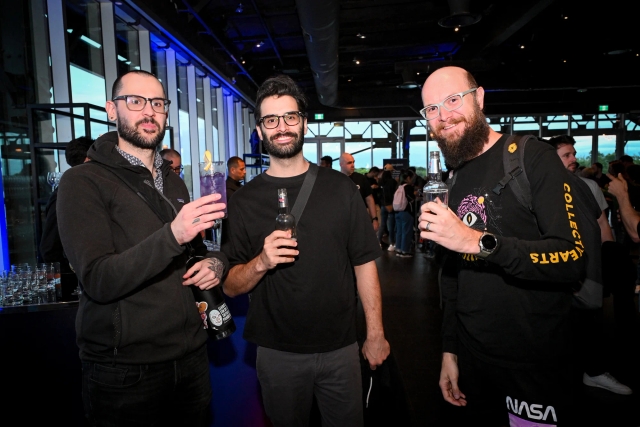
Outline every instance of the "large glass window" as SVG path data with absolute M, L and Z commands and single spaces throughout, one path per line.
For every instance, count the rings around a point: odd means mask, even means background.
M 219 130 L 218 119 L 219 117 L 218 104 L 217 87 L 213 85 L 211 87 L 211 114 L 212 122 L 213 144 L 213 154 L 214 160 L 219 161 L 220 159 L 219 136 Z
M 603 164 L 603 173 L 608 173 L 608 163 L 616 159 L 616 135 L 598 135 L 598 152 L 597 161 Z
M 87 103 L 104 108 L 107 98 L 104 71 L 100 6 L 98 2 L 83 0 L 66 0 L 66 27 L 68 48 L 67 50 L 70 64 L 69 73 L 71 84 L 71 99 L 73 103 Z M 74 137 L 85 136 L 85 124 L 83 119 L 74 119 Z M 91 123 L 91 137 L 96 138 L 108 130 L 107 126 Z M 92 109 L 89 116 L 106 121 L 106 114 Z M 73 113 L 80 115 L 84 113 L 84 109 L 76 108 Z
M 184 168 L 183 172 L 183 176 L 191 197 L 193 197 L 192 170 L 191 152 L 189 107 L 188 98 L 187 63 L 183 63 L 176 57 L 177 96 L 177 100 L 179 112 L 180 144 L 180 149 L 182 164 Z
M 116 43 L 117 61 L 118 75 L 122 75 L 131 70 L 140 70 L 140 55 L 138 30 L 131 25 L 118 13 L 115 19 L 115 29 Z
M 196 102 L 197 116 L 198 148 L 198 157 L 199 161 L 204 161 L 204 152 L 208 149 L 206 148 L 205 129 L 205 117 L 204 94 L 204 83 L 203 79 L 204 73 L 199 70 L 196 70 Z
M 392 158 L 393 154 L 393 150 L 392 148 L 395 144 L 397 140 L 397 136 L 393 131 L 389 122 L 385 121 L 380 121 L 378 122 L 373 122 L 371 127 L 372 133 L 372 139 L 375 145 L 373 152 L 373 165 L 383 168 L 384 164 L 384 159 Z

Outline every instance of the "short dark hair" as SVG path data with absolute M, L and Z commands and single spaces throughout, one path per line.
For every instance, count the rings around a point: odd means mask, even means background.
M 379 173 L 380 171 L 380 169 L 376 166 L 374 166 L 370 168 L 369 173 Z
M 319 160 L 332 164 L 333 160 L 333 158 L 332 157 L 327 155 L 328 156 L 324 156 Z
M 69 142 L 65 150 L 65 157 L 67 164 L 72 167 L 79 165 L 85 162 L 89 148 L 90 148 L 94 141 L 94 140 L 89 137 L 83 136 L 72 140 Z
M 129 74 L 136 74 L 143 75 L 148 77 L 152 77 L 157 80 L 161 85 L 163 89 L 163 95 L 166 99 L 166 92 L 164 86 L 158 79 L 154 74 L 147 71 L 141 70 L 131 70 L 117 77 L 113 84 L 112 89 L 112 95 L 111 100 L 118 96 L 119 93 L 123 86 L 122 81 L 123 77 Z
M 229 170 L 233 167 L 237 167 L 239 166 L 239 162 L 243 162 L 242 158 L 241 158 L 237 156 L 232 156 L 234 157 L 230 157 L 227 162 L 227 167 Z
M 603 169 L 603 167 L 602 163 L 598 162 L 594 162 L 596 163 L 592 163 L 601 170 Z
M 575 145 L 576 142 L 574 138 L 569 135 L 561 135 L 554 137 L 550 138 L 550 139 L 546 141 L 551 145 L 556 149 L 557 149 L 561 146 L 566 145 Z
M 181 154 L 176 150 L 171 148 L 166 148 L 162 150 L 159 153 L 162 158 L 164 158 L 164 156 L 168 154 L 172 154 L 181 158 Z
M 286 75 L 276 75 L 265 80 L 258 90 L 256 97 L 256 107 L 254 112 L 256 123 L 262 117 L 261 112 L 261 104 L 264 100 L 266 98 L 273 96 L 279 97 L 284 96 L 290 96 L 295 99 L 300 112 L 306 114 L 307 107 L 308 103 L 305 95 L 293 79 Z
M 634 163 L 634 161 L 632 157 L 628 155 L 622 155 L 619 160 L 623 162 L 629 162 Z

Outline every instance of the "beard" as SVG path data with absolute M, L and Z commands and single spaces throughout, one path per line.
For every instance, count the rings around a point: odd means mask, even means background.
M 166 128 L 162 126 L 153 118 L 146 118 L 137 122 L 132 126 L 122 117 L 117 113 L 117 131 L 119 136 L 124 140 L 138 148 L 145 149 L 156 149 L 161 143 L 164 138 Z M 149 140 L 145 139 L 141 133 L 137 129 L 139 125 L 144 123 L 151 123 L 157 126 L 158 132 L 153 138 Z
M 490 128 L 482 111 L 474 101 L 474 110 L 473 115 L 468 117 L 461 117 L 455 121 L 445 122 L 444 125 L 448 125 L 462 122 L 466 122 L 466 127 L 463 131 L 462 135 L 458 137 L 454 135 L 447 137 L 434 130 L 434 139 L 436 140 L 445 160 L 445 164 L 449 167 L 455 169 L 477 156 L 482 150 L 488 139 Z
M 303 150 L 304 136 L 302 133 L 288 132 L 282 132 L 271 135 L 263 140 L 264 148 L 268 154 L 276 158 L 285 159 L 293 158 Z M 287 145 L 283 145 L 277 144 L 274 140 L 281 136 L 285 136 L 294 138 L 293 142 Z

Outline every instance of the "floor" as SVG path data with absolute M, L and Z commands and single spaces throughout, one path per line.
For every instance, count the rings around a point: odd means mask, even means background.
M 408 403 L 411 426 L 447 426 L 448 415 L 454 408 L 443 400 L 438 385 L 441 348 L 440 333 L 441 313 L 437 283 L 437 268 L 434 261 L 419 253 L 412 258 L 400 258 L 386 251 L 378 261 L 383 297 L 383 312 L 385 332 L 397 362 Z M 607 331 L 612 344 L 609 353 L 609 370 L 614 376 L 637 392 L 630 396 L 617 395 L 605 390 L 585 386 L 577 382 L 576 392 L 579 396 L 578 410 L 582 419 L 579 425 L 616 427 L 640 426 L 640 352 L 637 348 L 639 315 L 632 329 L 621 335 L 613 324 L 611 298 L 605 298 L 604 312 Z M 372 425 L 382 425 L 382 423 L 368 423 Z

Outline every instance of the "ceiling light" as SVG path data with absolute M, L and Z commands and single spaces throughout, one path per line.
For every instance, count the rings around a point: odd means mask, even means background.
M 456 32 L 460 31 L 459 30 L 459 27 L 455 27 L 454 30 Z
M 564 63 L 568 62 L 566 61 L 568 60 L 563 60 Z
M 247 62 L 244 60 L 242 60 L 241 63 L 244 64 Z
M 353 61 L 356 65 L 360 65 L 360 60 L 359 60 L 356 58 L 354 58 Z
M 81 40 L 90 45 L 94 47 L 100 49 L 102 45 L 89 38 L 81 34 L 80 39 Z
M 564 19 L 567 20 L 568 18 L 568 16 L 564 16 Z
M 242 3 L 239 3 L 236 9 L 235 8 L 235 12 L 241 14 L 239 13 L 243 13 L 243 7 Z
M 420 72 L 416 72 L 416 75 L 420 75 Z
M 414 89 L 419 87 L 419 85 L 414 81 L 408 81 L 396 86 L 397 88 L 402 89 Z
M 359 33 L 355 36 L 362 39 L 364 39 L 367 37 L 364 34 L 360 33 Z
M 520 45 L 520 48 L 523 49 L 526 47 L 524 45 Z
M 587 92 L 587 89 L 585 88 L 581 88 L 577 89 L 578 94 L 579 93 L 583 93 Z
M 263 43 L 265 42 L 261 41 L 255 45 L 257 46 L 255 47 L 259 48 L 263 46 L 265 44 Z

